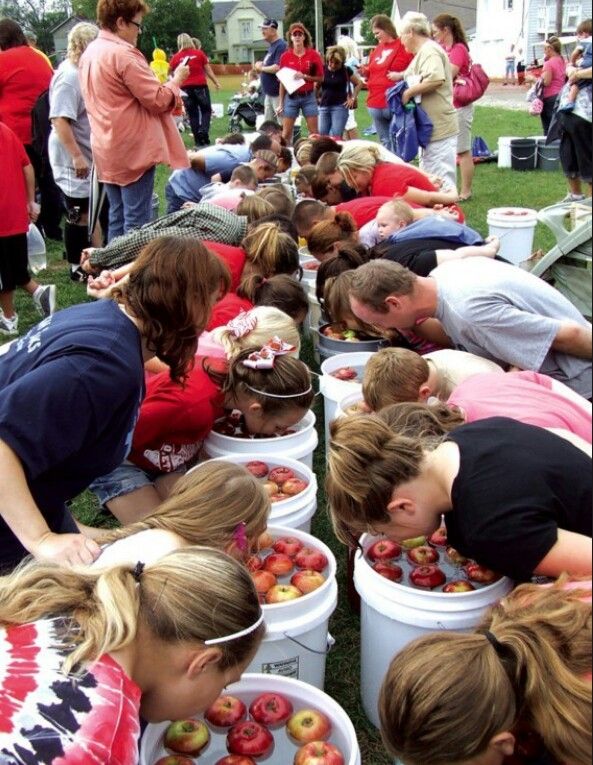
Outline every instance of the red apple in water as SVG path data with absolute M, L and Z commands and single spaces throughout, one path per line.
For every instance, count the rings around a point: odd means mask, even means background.
M 313 570 L 303 570 L 294 574 L 291 580 L 291 584 L 299 589 L 304 596 L 320 588 L 325 583 L 326 579 L 321 573 Z
M 302 479 L 298 478 L 294 478 L 288 480 L 283 483 L 281 489 L 283 493 L 289 496 L 295 496 L 301 493 L 306 490 L 308 486 L 308 482 Z
M 273 546 L 273 550 L 277 553 L 286 555 L 292 558 L 304 547 L 303 543 L 298 539 L 294 537 L 285 537 L 277 540 Z
M 274 738 L 268 729 L 256 722 L 249 722 L 240 723 L 232 728 L 227 735 L 227 748 L 231 754 L 255 757 L 254 758 L 267 756 L 272 751 L 274 744 Z
M 279 488 L 278 484 L 268 479 L 263 485 L 265 491 L 270 498 L 275 495 L 279 492 Z
M 247 711 L 246 705 L 239 699 L 230 695 L 225 695 L 218 698 L 210 708 L 206 712 L 204 716 L 207 721 L 212 725 L 219 728 L 229 728 L 245 719 Z
M 275 483 L 280 486 L 289 480 L 295 478 L 295 474 L 290 468 L 280 466 L 275 468 L 270 472 L 269 476 L 269 480 Z
M 250 714 L 253 720 L 264 726 L 273 726 L 284 725 L 292 715 L 294 711 L 292 703 L 285 697 L 277 693 L 264 693 L 253 701 L 249 709 Z
M 266 549 L 271 549 L 273 545 L 274 540 L 271 534 L 267 532 L 262 533 L 258 539 L 256 547 L 259 552 Z
M 253 573 L 262 569 L 263 567 L 263 560 L 259 556 L 255 555 L 250 555 L 245 564 L 249 571 Z
M 500 579 L 501 575 L 475 562 L 469 562 L 464 568 L 470 580 L 482 584 L 491 584 Z
M 431 547 L 427 546 L 420 546 L 410 550 L 407 555 L 408 559 L 413 565 L 426 566 L 436 563 L 439 559 L 438 552 Z
M 450 546 L 446 548 L 446 556 L 450 563 L 455 566 L 463 566 L 468 563 L 468 559 L 452 547 Z
M 194 765 L 194 760 L 188 757 L 181 755 L 168 755 L 161 758 L 153 765 Z
M 381 576 L 393 582 L 400 582 L 403 576 L 403 570 L 399 565 L 388 562 L 378 562 L 372 567 L 375 572 Z
M 369 549 L 367 554 L 369 559 L 374 562 L 392 560 L 398 558 L 401 554 L 401 546 L 396 542 L 387 539 L 383 539 L 373 544 Z
M 285 576 L 292 573 L 294 567 L 294 563 L 292 558 L 285 554 L 273 553 L 264 560 L 264 569 L 272 573 L 277 576 Z
M 466 580 L 455 580 L 447 583 L 443 588 L 443 593 L 460 593 L 474 591 L 476 589 L 471 583 Z
M 339 749 L 332 744 L 322 741 L 316 741 L 308 744 L 301 748 L 297 753 L 294 760 L 294 765 L 344 765 L 345 761 L 344 757 Z
M 167 728 L 164 735 L 164 746 L 174 752 L 194 756 L 199 755 L 205 748 L 210 740 L 210 734 L 208 729 L 203 721 L 192 719 L 173 721 Z
M 442 585 L 446 582 L 446 577 L 442 570 L 437 566 L 433 565 L 415 567 L 410 574 L 410 579 L 413 585 L 420 588 L 429 589 L 433 589 Z
M 441 526 L 438 530 L 433 533 L 429 538 L 428 543 L 436 547 L 447 547 L 447 530 L 445 526 Z
M 351 381 L 355 380 L 358 376 L 357 371 L 351 367 L 344 367 L 338 369 L 331 373 L 331 377 L 332 376 L 339 380 L 344 381 Z
M 280 502 L 285 500 L 289 498 L 287 495 L 281 492 L 277 492 L 277 493 L 272 494 L 269 498 L 272 504 Z
M 239 755 L 228 755 L 217 761 L 216 765 L 256 765 L 256 762 L 251 757 Z
M 249 461 L 245 466 L 250 473 L 257 478 L 264 478 L 268 475 L 269 471 L 269 467 L 264 462 L 260 461 Z
M 261 570 L 252 573 L 252 578 L 258 594 L 265 595 L 277 584 L 277 579 L 275 575 L 268 571 Z
M 295 557 L 295 564 L 299 569 L 323 572 L 329 563 L 327 557 L 319 550 L 305 546 Z
M 301 591 L 292 585 L 276 585 L 269 590 L 266 595 L 266 604 L 273 605 L 288 602 L 302 597 Z
M 289 736 L 298 744 L 307 744 L 313 742 L 325 741 L 330 738 L 332 730 L 332 726 L 328 717 L 320 711 L 309 709 L 305 709 L 299 711 L 291 717 L 287 724 L 287 731 Z

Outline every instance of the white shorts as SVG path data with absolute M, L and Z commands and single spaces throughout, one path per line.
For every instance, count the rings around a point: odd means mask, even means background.
M 457 188 L 456 168 L 457 140 L 458 136 L 456 135 L 443 139 L 431 142 L 425 149 L 421 149 L 420 164 L 421 169 L 427 173 L 439 177 L 442 181 L 442 191 L 449 191 Z
M 460 154 L 471 150 L 472 142 L 472 126 L 474 114 L 474 107 L 473 103 L 457 109 L 457 113 L 459 126 L 459 133 L 457 139 L 457 153 Z

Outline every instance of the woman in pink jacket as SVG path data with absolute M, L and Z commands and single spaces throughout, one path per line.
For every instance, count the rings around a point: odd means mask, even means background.
M 97 39 L 90 44 L 82 57 L 79 68 L 81 87 L 91 126 L 91 145 L 99 180 L 105 184 L 110 207 L 109 220 L 109 240 L 150 222 L 155 168 L 160 162 L 175 168 L 189 167 L 189 163 L 183 143 L 173 121 L 172 112 L 180 102 L 180 87 L 187 77 L 190 70 L 185 66 L 178 67 L 172 80 L 162 85 L 155 77 L 143 55 L 136 47 L 144 16 L 148 10 L 144 0 L 98 0 L 97 15 L 101 30 Z

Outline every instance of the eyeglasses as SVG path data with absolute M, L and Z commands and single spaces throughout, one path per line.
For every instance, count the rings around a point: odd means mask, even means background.
M 133 20 L 129 20 L 131 21 L 127 22 L 137 27 L 139 33 L 141 34 L 143 30 L 141 23 L 139 23 Z

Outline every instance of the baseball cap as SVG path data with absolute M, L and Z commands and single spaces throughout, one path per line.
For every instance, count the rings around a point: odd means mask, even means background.
M 273 151 L 266 150 L 262 150 L 255 152 L 254 157 L 264 162 L 270 166 L 275 170 L 277 170 L 277 158 Z
M 277 20 L 268 18 L 268 19 L 263 20 L 265 21 L 260 25 L 260 28 L 267 28 L 278 29 L 279 25 L 278 21 Z

